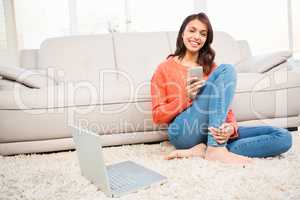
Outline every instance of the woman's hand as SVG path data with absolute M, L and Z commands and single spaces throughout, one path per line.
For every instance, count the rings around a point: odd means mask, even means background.
M 209 129 L 209 130 L 212 134 L 218 144 L 223 144 L 227 142 L 232 134 L 234 133 L 234 127 L 229 123 L 224 123 L 218 128 L 211 127 L 207 129 Z
M 187 79 L 187 85 L 186 90 L 187 96 L 191 99 L 196 99 L 194 98 L 198 95 L 197 94 L 201 87 L 203 87 L 205 83 L 205 80 L 202 80 L 196 77 L 191 77 Z

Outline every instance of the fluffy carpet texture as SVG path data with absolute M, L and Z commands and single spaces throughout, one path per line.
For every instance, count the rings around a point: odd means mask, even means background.
M 174 149 L 168 142 L 163 142 L 159 144 L 130 145 L 104 148 L 104 154 L 107 165 L 127 160 L 131 160 L 159 172 L 168 177 L 168 181 L 162 185 L 156 185 L 124 196 L 119 199 L 135 200 L 154 199 L 185 199 L 189 200 L 194 199 L 203 199 L 254 200 L 285 200 L 289 199 L 296 200 L 300 200 L 300 138 L 299 133 L 294 133 L 294 144 L 291 150 L 283 155 L 278 157 L 265 159 L 255 159 L 255 163 L 247 166 L 226 165 L 218 162 L 210 162 L 199 158 L 183 159 L 178 159 L 169 161 L 163 160 L 163 156 Z M 37 199 L 41 200 L 52 199 L 92 199 L 96 200 L 103 199 L 109 199 L 93 185 L 80 175 L 80 170 L 75 151 L 63 152 L 47 154 L 42 154 L 22 155 L 6 157 L 0 157 L 0 200 L 13 199 Z

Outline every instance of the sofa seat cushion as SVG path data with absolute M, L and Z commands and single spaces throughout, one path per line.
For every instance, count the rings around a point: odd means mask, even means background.
M 68 124 L 79 124 L 91 128 L 96 132 L 100 134 L 120 134 L 130 132 L 139 132 L 165 129 L 167 127 L 161 126 L 157 126 L 152 122 L 150 90 L 148 86 L 139 89 L 135 88 L 130 92 L 132 88 L 127 85 L 119 85 L 116 83 L 97 94 L 97 90 L 90 94 L 91 89 L 87 90 L 78 88 L 74 90 L 70 85 L 67 93 L 61 88 L 61 92 L 51 94 L 51 89 L 46 90 L 42 89 L 20 89 L 21 96 L 14 96 L 14 91 L 0 91 L 0 115 L 5 117 L 0 121 L 1 133 L 0 142 L 11 142 L 41 140 L 57 138 L 68 138 L 71 134 L 69 130 Z M 300 99 L 300 84 L 299 75 L 292 71 L 289 71 L 285 73 L 281 72 L 278 76 L 275 74 L 238 74 L 238 85 L 236 94 L 232 105 L 237 121 L 242 121 L 283 117 L 297 115 L 300 113 L 300 109 L 297 99 Z M 68 92 L 73 93 L 70 91 L 76 91 L 75 96 L 67 97 Z M 98 94 L 97 98 L 91 101 L 91 95 Z M 284 74 L 288 81 L 284 82 Z M 59 86 L 55 89 L 59 90 Z
M 128 83 L 124 85 L 124 82 L 112 82 L 106 83 L 104 87 L 93 84 L 87 81 L 86 82 L 80 81 L 81 82 L 66 83 L 41 89 L 33 89 L 17 85 L 11 90 L 6 90 L 0 91 L 0 109 L 28 110 L 29 109 L 42 109 L 59 108 L 77 106 L 95 105 L 116 104 L 124 104 L 133 103 L 139 101 L 151 101 L 150 94 L 150 83 L 141 85 L 137 87 L 134 87 Z
M 0 110 L 23 110 L 67 108 L 76 109 L 84 106 L 86 111 L 92 110 L 97 106 L 103 107 L 109 105 L 112 111 L 122 111 L 126 110 L 128 106 L 132 105 L 136 106 L 139 112 L 135 114 L 144 119 L 144 113 L 148 113 L 146 119 L 151 119 L 151 106 L 150 83 L 137 87 L 117 81 L 113 83 L 108 83 L 107 87 L 100 87 L 93 85 L 89 85 L 79 81 L 78 85 L 69 83 L 64 85 L 49 87 L 46 89 L 27 89 L 21 88 L 10 91 L 0 91 Z M 300 111 L 296 98 L 300 98 L 300 75 L 292 71 L 278 71 L 276 72 L 263 74 L 257 73 L 239 73 L 236 94 L 232 106 L 238 121 L 258 119 L 256 117 L 263 117 L 268 118 L 297 115 Z

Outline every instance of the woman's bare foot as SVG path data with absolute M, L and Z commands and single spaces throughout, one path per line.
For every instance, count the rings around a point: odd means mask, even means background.
M 199 144 L 189 149 L 180 150 L 176 150 L 170 153 L 169 155 L 165 156 L 166 161 L 167 160 L 170 160 L 176 158 L 181 158 L 196 157 L 200 157 L 204 158 L 205 156 L 206 145 L 202 143 Z
M 250 158 L 232 153 L 227 150 L 226 147 L 214 147 L 208 146 L 206 152 L 205 158 L 206 160 L 215 161 L 219 161 L 224 163 L 233 164 L 244 164 L 251 163 L 252 161 Z

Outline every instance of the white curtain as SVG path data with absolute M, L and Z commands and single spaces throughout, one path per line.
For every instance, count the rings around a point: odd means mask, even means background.
M 6 27 L 4 11 L 4 5 L 3 0 L 0 0 L 0 49 L 4 49 L 8 47 L 7 46 Z

